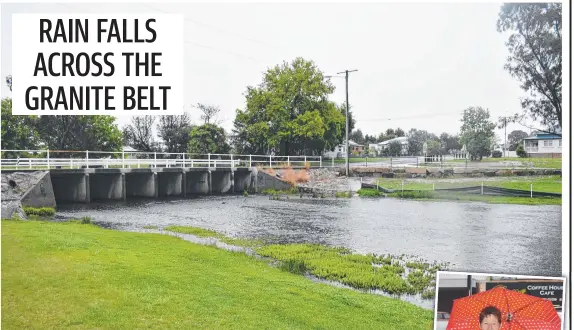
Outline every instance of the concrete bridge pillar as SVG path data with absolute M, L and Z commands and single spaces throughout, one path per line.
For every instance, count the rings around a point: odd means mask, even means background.
M 89 186 L 90 196 L 91 200 L 125 200 L 125 192 L 124 194 L 125 186 L 125 177 L 123 173 L 96 173 L 91 174 Z
M 157 197 L 157 174 L 152 172 L 134 172 L 125 174 L 125 183 L 126 197 Z
M 185 174 L 185 192 L 187 195 L 192 194 L 200 194 L 204 195 L 210 193 L 210 175 L 209 171 L 191 171 Z
M 158 195 L 163 197 L 164 196 L 182 196 L 183 194 L 182 188 L 183 184 L 183 172 L 173 172 L 165 172 L 157 173 L 159 179 L 158 182 Z

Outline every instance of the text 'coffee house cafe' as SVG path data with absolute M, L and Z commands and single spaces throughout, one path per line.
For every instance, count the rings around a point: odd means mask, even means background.
M 559 313 L 562 311 L 563 299 L 563 282 L 559 280 L 531 279 L 522 279 L 459 274 L 440 274 L 437 302 L 437 311 L 442 312 L 451 313 L 454 300 L 468 296 L 470 294 L 475 294 L 501 286 L 507 289 L 545 299 L 550 300 Z

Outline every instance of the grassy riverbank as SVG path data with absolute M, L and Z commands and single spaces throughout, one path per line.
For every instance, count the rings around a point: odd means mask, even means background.
M 562 158 L 514 158 L 510 157 L 502 158 L 491 158 L 484 158 L 480 161 L 468 161 L 468 162 L 473 164 L 486 163 L 510 162 L 520 164 L 516 167 L 535 168 L 560 169 L 562 169 Z M 460 163 L 465 163 L 467 161 L 463 159 L 459 159 L 455 160 L 450 160 L 444 163 L 449 164 L 455 164 L 460 165 Z
M 356 328 L 369 329 L 430 329 L 432 325 L 432 312 L 398 300 L 341 289 L 310 281 L 302 277 L 271 267 L 264 262 L 248 256 L 190 243 L 167 235 L 122 232 L 103 229 L 90 224 L 2 220 L 2 329 L 45 329 L 49 328 L 104 329 L 112 328 L 121 329 L 143 328 L 152 329 L 207 328 L 211 329 L 242 328 L 302 329 L 313 328 L 344 329 Z
M 448 201 L 470 201 L 483 202 L 493 204 L 507 204 L 530 205 L 562 205 L 562 198 L 544 197 L 536 197 L 532 198 L 524 197 L 500 196 L 480 195 L 464 195 L 460 193 L 440 193 L 429 190 L 411 191 L 399 192 L 386 194 L 374 189 L 361 189 L 357 192 L 360 197 L 380 197 L 385 196 L 393 198 L 419 200 Z
M 515 177 L 468 178 L 450 179 L 392 179 L 382 178 L 378 180 L 380 186 L 390 189 L 401 189 L 403 182 L 405 190 L 433 190 L 433 184 L 435 189 L 457 188 L 475 186 L 479 186 L 483 183 L 487 186 L 530 191 L 531 184 L 534 191 L 556 193 L 562 193 L 562 180 L 560 176 L 556 175 L 552 176 L 537 176 Z
M 378 180 L 380 186 L 390 189 L 401 190 L 415 190 L 419 192 L 409 192 L 388 194 L 389 197 L 416 199 L 450 200 L 467 201 L 476 201 L 497 204 L 545 205 L 562 205 L 562 199 L 550 197 L 537 197 L 533 198 L 523 197 L 498 196 L 476 195 L 465 195 L 459 192 L 436 192 L 432 189 L 441 189 L 456 188 L 476 186 L 483 184 L 487 186 L 522 190 L 530 192 L 531 183 L 533 191 L 541 192 L 562 193 L 562 181 L 561 176 L 553 176 L 502 177 L 478 178 L 442 179 L 392 179 L 382 178 Z M 376 192 L 369 192 L 369 189 L 364 189 L 358 195 L 376 197 Z
M 167 226 L 164 230 L 178 233 L 191 234 L 200 237 L 212 237 L 224 242 L 232 244 L 236 241 L 243 244 L 238 245 L 251 247 L 260 255 L 278 261 L 281 269 L 297 274 L 309 273 L 322 279 L 334 281 L 359 289 L 378 289 L 390 294 L 420 294 L 424 297 L 434 297 L 434 290 L 435 272 L 445 265 L 433 264 L 415 260 L 407 260 L 402 256 L 385 255 L 378 256 L 373 254 L 361 255 L 344 248 L 329 247 L 316 244 L 277 244 L 265 245 L 261 242 L 250 240 L 234 240 L 214 231 L 195 227 L 183 226 Z

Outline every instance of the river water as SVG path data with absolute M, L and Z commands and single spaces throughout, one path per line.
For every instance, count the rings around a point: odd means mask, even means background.
M 561 276 L 561 206 L 549 206 L 500 205 L 471 202 L 444 202 L 357 198 L 345 199 L 315 199 L 292 197 L 288 200 L 271 200 L 265 196 L 210 196 L 191 199 L 150 200 L 129 201 L 125 203 L 78 205 L 63 205 L 58 207 L 58 216 L 64 218 L 92 217 L 95 221 L 118 229 L 137 230 L 149 225 L 161 227 L 172 225 L 187 225 L 211 229 L 235 238 L 259 239 L 269 243 L 319 243 L 334 246 L 343 246 L 361 253 L 390 254 L 397 255 L 405 254 L 422 258 L 430 262 L 450 262 L 449 270 L 460 271 L 549 276 Z

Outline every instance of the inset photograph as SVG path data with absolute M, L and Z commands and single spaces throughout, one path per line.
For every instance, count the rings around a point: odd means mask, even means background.
M 512 330 L 516 329 L 533 330 L 563 330 L 562 324 L 563 314 L 562 310 L 565 290 L 565 278 L 473 273 L 438 271 L 437 276 L 437 291 L 435 303 L 435 330 Z

